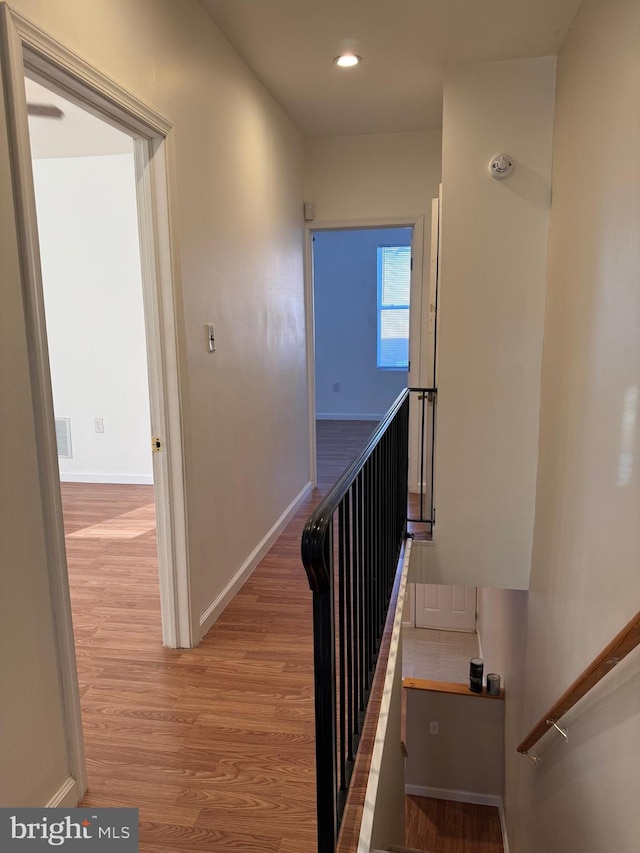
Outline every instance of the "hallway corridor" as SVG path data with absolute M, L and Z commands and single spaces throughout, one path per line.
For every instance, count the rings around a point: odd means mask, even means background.
M 137 806 L 140 810 L 140 853 L 226 851 L 238 853 L 312 853 L 316 847 L 311 596 L 299 555 L 301 529 L 312 508 L 365 442 L 375 424 L 321 422 L 318 429 L 319 488 L 310 498 L 196 650 L 170 650 L 161 647 L 155 532 L 148 521 L 154 495 L 151 486 L 62 485 L 89 783 L 83 806 Z M 121 520 L 124 514 L 141 525 L 123 537 Z

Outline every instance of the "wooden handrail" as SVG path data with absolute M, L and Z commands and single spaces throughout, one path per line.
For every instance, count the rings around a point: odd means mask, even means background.
M 539 721 L 517 748 L 518 753 L 527 754 L 533 745 L 556 723 L 608 673 L 640 643 L 640 610 L 631 620 L 578 677 L 559 699 Z

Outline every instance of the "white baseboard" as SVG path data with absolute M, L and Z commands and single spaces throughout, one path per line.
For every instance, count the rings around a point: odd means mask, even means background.
M 509 853 L 509 847 L 507 831 L 506 818 L 504 807 L 504 804 L 501 797 L 500 799 L 499 812 L 502 832 L 503 844 L 503 849 L 504 853 Z
M 60 472 L 60 482 L 79 483 L 114 484 L 149 485 L 153 485 L 153 475 L 120 475 L 80 473 Z
M 66 808 L 74 808 L 78 803 L 80 798 L 76 780 L 72 777 L 68 777 L 60 788 L 49 801 L 44 808 L 55 808 L 59 807 Z
M 309 481 L 251 553 L 239 569 L 216 598 L 211 603 L 201 615 L 199 621 L 201 632 L 202 639 L 222 613 L 231 600 L 275 542 L 286 526 L 296 513 L 300 504 L 309 496 L 313 487 Z
M 405 784 L 405 793 L 409 795 L 467 803 L 472 803 L 491 806 L 498 808 L 502 832 L 504 853 L 509 853 L 504 807 L 502 797 L 495 795 L 491 795 L 459 790 L 443 789 L 417 785 Z
M 499 808 L 502 802 L 501 796 L 496 795 L 492 795 L 453 789 L 444 789 L 425 786 L 407 784 L 405 787 L 405 794 L 437 799 L 443 799 L 458 802 L 472 803 L 493 806 Z
M 373 414 L 369 413 L 365 414 L 359 413 L 352 414 L 346 413 L 316 413 L 316 420 L 343 420 L 350 421 L 354 420 L 359 421 L 380 421 L 386 414 Z

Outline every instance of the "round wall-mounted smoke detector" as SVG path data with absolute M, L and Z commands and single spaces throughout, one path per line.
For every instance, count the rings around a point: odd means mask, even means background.
M 514 163 L 511 157 L 507 154 L 502 153 L 495 156 L 491 161 L 489 165 L 489 172 L 496 180 L 501 180 L 509 176 L 513 170 L 514 166 Z

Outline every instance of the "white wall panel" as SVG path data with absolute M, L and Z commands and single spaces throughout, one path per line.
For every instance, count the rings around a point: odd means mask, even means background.
M 94 157 L 41 159 L 33 161 L 53 396 L 56 416 L 70 418 L 73 457 L 59 460 L 61 479 L 79 481 L 152 482 L 151 434 L 133 154 Z M 95 417 L 104 420 L 104 433 L 95 432 Z
M 436 545 L 429 553 L 429 582 L 527 588 L 533 535 L 537 461 L 547 240 L 549 210 L 555 70 L 555 58 L 541 59 L 453 66 L 446 70 L 444 96 L 441 284 L 439 311 L 438 421 L 436 451 Z M 513 157 L 516 165 L 512 176 L 501 182 L 491 178 L 487 168 L 492 156 L 504 151 Z

